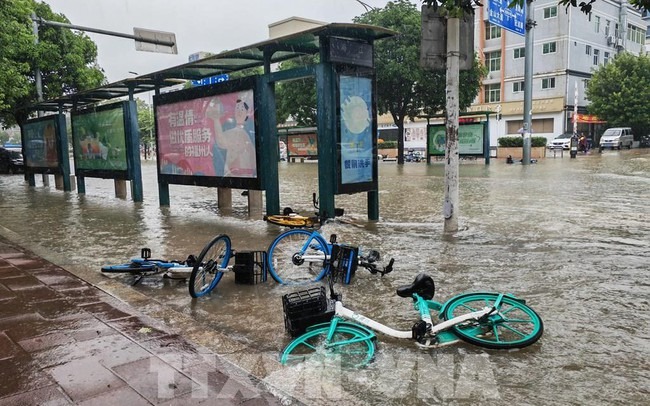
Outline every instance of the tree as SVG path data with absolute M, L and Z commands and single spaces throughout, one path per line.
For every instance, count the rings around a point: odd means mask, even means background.
M 316 126 L 316 107 L 317 103 L 316 96 L 315 77 L 309 77 L 290 81 L 280 82 L 276 87 L 276 100 L 277 122 L 284 123 L 290 116 L 296 121 L 298 126 Z M 319 59 L 318 55 L 309 55 L 282 62 L 280 66 L 280 70 L 286 70 L 303 66 L 317 64 Z
M 154 123 L 154 118 L 152 106 L 139 98 L 135 98 L 137 107 L 138 124 L 140 135 L 140 143 L 144 148 L 144 158 L 148 160 L 150 148 L 155 144 L 155 138 L 154 134 L 155 130 Z
M 593 74 L 586 88 L 586 96 L 590 102 L 588 109 L 589 113 L 596 115 L 607 122 L 609 126 L 627 126 L 631 127 L 637 139 L 650 133 L 650 55 L 646 54 L 635 56 L 629 53 L 623 53 L 618 55 L 606 65 L 601 65 Z
M 38 101 L 34 71 L 38 68 L 42 73 L 43 99 L 51 99 L 101 85 L 106 80 L 103 71 L 96 65 L 97 49 L 93 41 L 85 34 L 74 32 L 68 29 L 43 25 L 39 27 L 39 41 L 36 45 L 32 27 L 31 13 L 35 13 L 37 17 L 47 20 L 70 23 L 64 15 L 53 13 L 49 5 L 31 0 L 0 1 L 0 45 L 0 121 L 0 125 L 7 127 L 25 121 L 30 113 L 20 109 Z
M 378 112 L 381 114 L 390 113 L 398 130 L 398 134 L 403 134 L 404 122 L 406 118 L 415 118 L 418 114 L 439 112 L 445 105 L 445 71 L 431 72 L 420 68 L 421 14 L 414 4 L 406 0 L 389 1 L 385 8 L 371 10 L 354 19 L 355 23 L 371 24 L 398 31 L 398 36 L 375 42 L 375 64 L 377 83 Z M 470 73 L 463 73 L 462 79 L 468 79 L 468 85 L 464 87 L 460 102 L 461 108 L 469 106 L 478 93 L 483 72 L 479 63 L 475 61 L 473 69 Z M 403 163 L 403 138 L 398 136 L 398 163 Z

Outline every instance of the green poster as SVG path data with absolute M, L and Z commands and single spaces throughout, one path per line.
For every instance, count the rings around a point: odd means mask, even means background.
M 124 120 L 123 105 L 119 104 L 116 108 L 105 110 L 73 115 L 72 120 L 75 164 L 77 169 L 92 170 L 127 170 L 126 139 Z
M 459 126 L 459 155 L 483 155 L 483 132 L 484 124 L 478 124 L 463 124 Z M 445 125 L 430 125 L 428 128 L 428 155 L 445 156 L 446 134 L 446 129 Z

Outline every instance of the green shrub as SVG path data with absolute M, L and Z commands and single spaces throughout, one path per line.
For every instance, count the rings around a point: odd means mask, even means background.
M 510 137 L 502 137 L 498 139 L 498 147 L 523 147 L 523 137 L 519 136 L 514 136 Z M 544 137 L 531 137 L 531 147 L 546 147 L 547 143 L 547 139 Z
M 384 141 L 383 143 L 379 143 L 377 144 L 377 148 L 382 149 L 393 149 L 397 148 L 397 141 Z

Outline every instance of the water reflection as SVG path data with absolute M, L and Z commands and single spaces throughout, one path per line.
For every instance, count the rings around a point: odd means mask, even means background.
M 544 318 L 546 333 L 538 345 L 515 352 L 496 352 L 465 345 L 422 353 L 411 343 L 381 338 L 377 361 L 361 373 L 345 373 L 341 385 L 361 404 L 427 404 L 446 401 L 488 401 L 497 398 L 520 404 L 641 404 L 648 396 L 650 381 L 647 372 L 650 349 L 650 303 L 647 298 L 650 231 L 647 190 L 650 185 L 650 151 L 638 149 L 560 159 L 549 158 L 530 166 L 506 165 L 496 159 L 489 167 L 473 162 L 460 167 L 460 231 L 447 239 L 442 236 L 443 165 L 380 163 L 380 222 L 366 222 L 366 195 L 337 195 L 336 205 L 345 209 L 347 223 L 330 223 L 321 228 L 326 237 L 335 232 L 341 241 L 379 250 L 384 258 L 396 258 L 396 271 L 383 279 L 360 272 L 352 285 L 342 287 L 346 304 L 376 319 L 409 330 L 414 321 L 410 302 L 394 295 L 396 286 L 409 282 L 420 272 L 429 272 L 437 282 L 437 299 L 472 290 L 506 291 L 522 296 Z M 225 216 L 216 205 L 216 189 L 170 185 L 171 207 L 159 208 L 154 164 L 143 166 L 145 202 L 137 204 L 114 198 L 113 182 L 87 178 L 85 196 L 57 191 L 52 187 L 27 188 L 20 176 L 0 176 L 0 224 L 30 241 L 97 271 L 102 264 L 122 262 L 147 245 L 156 257 L 180 259 L 198 251 L 216 233 L 230 234 L 235 250 L 264 250 L 281 229 L 247 214 L 246 198 L 233 191 L 233 209 Z M 270 282 L 255 286 L 235 285 L 233 275 L 228 275 L 211 296 L 192 302 L 183 282 L 150 278 L 133 289 L 155 297 L 177 311 L 195 318 L 200 328 L 218 330 L 264 353 L 275 354 L 289 339 L 283 332 L 281 296 L 294 289 Z M 280 164 L 280 204 L 308 214 L 312 211 L 311 197 L 317 183 L 317 164 Z M 482 368 L 485 379 L 493 379 L 496 392 L 458 392 L 463 368 Z M 430 366 L 455 373 L 451 393 L 438 384 L 444 375 L 431 370 Z M 293 370 L 274 371 L 268 379 L 284 380 Z M 321 398 L 312 403 L 329 404 Z

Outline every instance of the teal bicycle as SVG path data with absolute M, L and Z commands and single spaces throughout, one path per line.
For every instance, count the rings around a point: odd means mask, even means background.
M 335 277 L 328 277 L 330 290 L 330 300 L 334 301 L 334 315 L 329 323 L 322 323 L 309 327 L 306 332 L 287 345 L 280 355 L 281 364 L 301 362 L 316 354 L 327 357 L 339 357 L 342 366 L 363 367 L 373 360 L 376 349 L 376 331 L 391 337 L 412 340 L 420 347 L 431 348 L 454 344 L 461 340 L 489 349 L 507 349 L 528 347 L 540 339 L 543 333 L 543 322 L 539 315 L 522 300 L 510 294 L 483 292 L 461 294 L 442 303 L 432 300 L 435 292 L 435 284 L 432 278 L 425 274 L 419 274 L 412 284 L 399 287 L 396 292 L 400 297 L 411 298 L 420 318 L 409 330 L 403 331 L 392 328 L 346 308 L 333 288 Z M 438 323 L 434 323 L 432 313 L 437 315 Z

